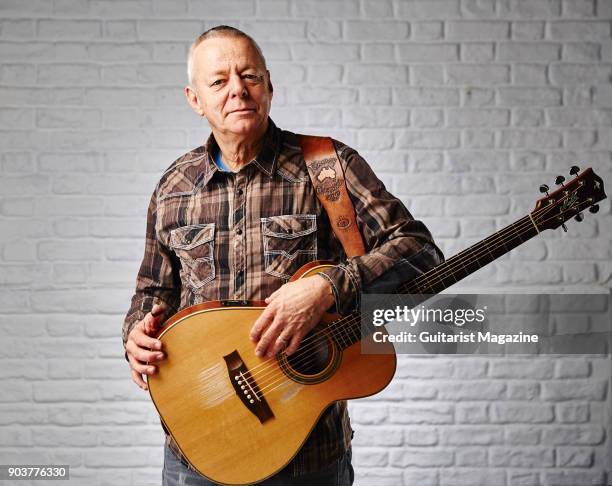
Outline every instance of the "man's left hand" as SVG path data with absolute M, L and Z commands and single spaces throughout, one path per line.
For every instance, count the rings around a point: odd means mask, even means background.
M 286 283 L 265 299 L 267 306 L 254 324 L 250 334 L 251 340 L 258 343 L 255 351 L 259 357 L 266 355 L 270 357 L 284 350 L 287 355 L 295 352 L 304 336 L 318 324 L 322 315 L 334 302 L 330 284 L 324 277 L 315 275 Z

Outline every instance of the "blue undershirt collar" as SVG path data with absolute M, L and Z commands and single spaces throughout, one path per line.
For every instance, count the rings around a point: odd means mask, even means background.
M 214 161 L 218 169 L 223 172 L 232 172 L 231 168 L 225 164 L 225 163 L 222 158 L 220 149 L 219 149 L 215 152 L 214 157 Z

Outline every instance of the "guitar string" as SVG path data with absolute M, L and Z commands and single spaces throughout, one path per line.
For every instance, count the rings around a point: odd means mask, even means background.
M 329 328 L 333 337 L 341 336 L 346 327 L 348 327 L 343 325 L 347 323 L 353 325 L 358 317 L 352 317 L 352 314 L 343 318 L 341 318 L 333 322 L 332 325 L 336 326 L 338 329 Z M 527 231 L 523 231 L 523 233 L 518 233 L 519 228 L 529 227 L 533 224 L 530 220 L 526 220 L 515 228 L 512 228 L 513 225 L 510 225 L 488 238 L 495 237 L 495 239 L 500 240 L 503 233 L 508 233 L 516 230 L 518 235 L 524 234 Z M 252 369 L 250 375 L 252 377 L 260 375 L 264 370 L 259 371 L 255 373 L 252 372 L 262 366 L 266 365 L 269 361 L 275 358 L 269 358 L 269 359 Z M 458 268 L 457 262 L 449 267 L 445 273 L 447 274 L 454 274 L 456 269 Z M 319 335 L 314 335 L 302 341 L 303 344 L 308 341 L 314 339 L 321 339 L 325 340 L 325 337 L 320 335 L 318 332 Z M 542 213 L 548 210 L 552 207 L 546 207 L 541 209 Z M 433 285 L 436 285 L 443 280 L 438 275 L 438 281 Z M 304 354 L 308 355 L 311 350 L 304 350 Z M 461 261 L 463 259 L 459 259 L 458 262 L 460 261 L 465 271 L 465 267 Z M 480 252 L 477 254 L 481 256 L 484 252 L 484 250 Z M 468 258 L 467 254 L 464 259 L 471 258 L 471 254 Z M 433 290 L 433 286 L 429 284 L 429 288 Z M 351 337 L 347 335 L 344 337 L 348 337 L 350 342 Z M 551 220 L 558 216 L 555 216 L 548 219 Z M 273 371 L 277 368 L 274 366 L 272 365 Z M 266 375 L 262 376 L 259 377 L 264 379 Z M 411 285 L 414 280 L 408 283 Z M 502 240 L 501 244 L 505 246 Z M 487 247 L 486 251 L 490 251 Z M 451 271 L 448 271 L 452 269 L 450 268 L 455 268 Z M 495 249 L 500 247 L 498 245 Z M 544 222 L 548 221 L 546 219 Z M 518 223 L 518 221 L 515 223 L 514 224 Z M 339 326 L 342 325 L 342 328 Z
M 356 323 L 360 320 L 359 316 L 354 316 L 350 315 L 343 318 L 339 319 L 331 323 L 337 328 L 335 329 L 329 327 L 332 337 L 337 337 L 342 336 L 347 327 L 345 324 L 352 325 Z M 311 356 L 311 349 L 306 349 L 308 344 L 312 344 L 313 340 L 326 341 L 325 336 L 320 333 L 322 332 L 315 332 L 315 334 L 302 342 L 310 340 L 312 341 L 302 348 L 302 353 L 295 356 L 302 355 L 301 358 L 306 358 L 306 362 L 303 360 L 291 364 L 294 366 L 307 363 L 307 359 Z M 512 231 L 516 231 L 518 236 L 526 233 L 526 228 L 533 224 L 530 220 L 526 220 L 514 229 L 512 224 L 496 233 L 496 239 L 500 240 L 503 233 L 507 233 Z M 272 365 L 266 370 L 262 370 L 255 373 L 250 373 L 250 378 L 254 379 L 256 375 L 260 381 L 270 375 L 270 373 L 260 376 L 265 371 L 272 371 L 270 372 L 281 371 L 278 367 Z M 262 391 L 275 382 L 272 382 L 263 385 L 263 381 L 259 391 Z M 276 358 L 270 358 L 265 362 L 252 369 L 254 370 L 266 364 L 271 360 Z M 542 208 L 541 212 L 551 209 L 551 207 Z M 455 274 L 454 270 L 452 271 L 447 271 L 446 274 Z M 349 341 L 351 343 L 351 337 L 347 334 L 345 334 Z M 518 233 L 519 228 L 525 229 L 522 233 Z M 551 220 L 557 217 L 556 215 L 543 222 Z M 459 268 L 456 264 L 452 267 Z M 286 376 L 283 372 L 281 376 Z M 501 244 L 505 246 L 502 240 Z M 479 253 L 481 254 L 485 252 L 484 251 Z M 491 252 L 488 248 L 487 251 Z M 429 287 L 433 290 L 432 286 Z M 438 280 L 439 283 L 442 280 Z

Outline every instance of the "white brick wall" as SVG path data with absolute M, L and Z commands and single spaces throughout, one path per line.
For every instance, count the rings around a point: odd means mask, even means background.
M 130 382 L 120 343 L 120 327 L 142 253 L 146 204 L 159 173 L 178 155 L 203 141 L 209 129 L 189 110 L 182 96 L 188 43 L 199 32 L 220 22 L 240 26 L 259 40 L 267 56 L 275 89 L 272 117 L 283 128 L 331 135 L 357 148 L 416 216 L 426 221 L 448 256 L 533 209 L 539 184 L 550 184 L 572 164 L 595 167 L 612 192 L 612 0 L 229 0 L 0 0 L 0 378 L 0 462 L 69 463 L 77 484 L 160 484 L 162 434 L 148 397 Z M 356 434 L 355 459 L 359 485 L 566 485 L 611 483 L 610 361 L 594 359 L 401 358 L 397 378 L 383 394 L 351 405 Z M 470 278 L 466 285 L 611 287 L 612 275 L 612 214 L 606 201 L 598 215 L 570 225 L 569 233 L 549 232 Z

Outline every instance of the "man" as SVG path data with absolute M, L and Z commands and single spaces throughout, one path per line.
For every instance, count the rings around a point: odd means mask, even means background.
M 202 34 L 191 46 L 188 65 L 189 85 L 185 89 L 186 99 L 197 114 L 206 118 L 213 131 L 206 144 L 178 158 L 162 176 L 149 205 L 145 255 L 138 275 L 136 292 L 123 327 L 123 339 L 134 382 L 146 390 L 142 375 L 153 375 L 165 357 L 160 342 L 152 337 L 164 319 L 184 307 L 208 300 L 239 299 L 266 300 L 268 305 L 251 330 L 254 352 L 261 357 L 281 352 L 294 353 L 304 335 L 318 323 L 324 311 L 335 305 L 340 314 L 355 310 L 361 290 L 366 286 L 389 289 L 440 262 L 443 257 L 423 224 L 413 219 L 400 201 L 390 195 L 365 162 L 354 150 L 334 140 L 367 251 L 365 255 L 344 261 L 342 246 L 332 235 L 328 217 L 315 195 L 296 135 L 277 128 L 269 117 L 273 88 L 263 54 L 253 39 L 237 29 L 220 25 Z M 350 461 L 351 430 L 345 401 L 329 407 L 298 454 L 280 473 L 262 483 L 266 485 L 302 485 L 352 484 L 353 473 Z M 179 484 L 179 477 L 190 479 L 187 484 L 210 485 L 208 481 L 190 469 L 168 436 L 163 476 L 165 485 Z M 318 259 L 339 261 L 338 265 L 319 274 L 286 284 L 289 277 L 303 264 Z

